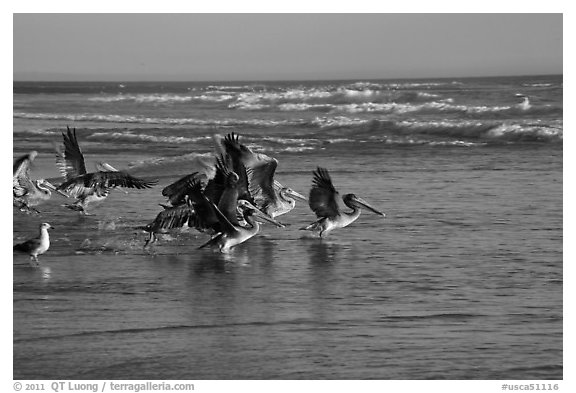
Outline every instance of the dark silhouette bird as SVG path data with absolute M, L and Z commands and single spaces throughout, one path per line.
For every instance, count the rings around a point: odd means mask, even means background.
M 57 149 L 57 157 L 56 161 L 65 180 L 65 181 L 56 188 L 64 192 L 77 199 L 76 203 L 64 205 L 68 208 L 79 211 L 84 214 L 88 214 L 86 210 L 89 203 L 103 201 L 108 195 L 111 189 L 118 187 L 142 189 L 150 188 L 158 182 L 137 178 L 123 171 L 119 171 L 108 164 L 104 163 L 97 164 L 97 172 L 87 172 L 83 154 L 78 144 L 75 129 L 71 130 L 67 126 L 67 134 L 63 133 L 64 147 L 64 151 Z
M 328 171 L 324 168 L 318 167 L 313 173 L 313 185 L 310 191 L 309 200 L 309 206 L 319 219 L 307 226 L 300 229 L 317 232 L 321 238 L 327 236 L 332 230 L 345 227 L 357 220 L 361 213 L 361 208 L 365 208 L 381 216 L 385 216 L 385 214 L 371 206 L 367 202 L 353 194 L 347 194 L 342 197 L 344 204 L 353 210 L 350 212 L 344 212 L 339 209 L 336 197 L 338 193 L 334 187 Z
M 50 241 L 49 236 L 48 229 L 55 229 L 48 223 L 42 223 L 39 227 L 39 236 L 35 238 L 30 239 L 22 243 L 17 244 L 13 246 L 13 250 L 21 252 L 26 253 L 30 255 L 30 259 L 38 262 L 38 255 L 45 253 L 49 249 L 50 245 Z
M 288 187 L 284 187 L 281 183 L 274 179 L 274 177 L 278 164 L 277 160 L 264 154 L 254 152 L 245 145 L 239 142 L 239 136 L 232 132 L 220 141 L 222 148 L 231 159 L 233 170 L 241 175 L 244 169 L 239 166 L 244 166 L 247 176 L 245 182 L 248 188 L 248 191 L 253 198 L 252 202 L 258 209 L 271 217 L 275 217 L 289 212 L 295 208 L 296 200 L 307 201 L 306 197 Z
M 191 203 L 190 194 L 197 189 L 201 190 L 202 182 L 207 177 L 196 172 L 185 176 L 165 187 L 162 191 L 162 195 L 168 199 L 168 204 L 160 204 L 163 210 L 159 212 L 153 221 L 143 227 L 137 227 L 141 229 L 151 234 L 146 241 L 144 248 L 157 241 L 157 233 L 166 233 L 173 229 L 185 227 L 193 216 L 195 211 Z

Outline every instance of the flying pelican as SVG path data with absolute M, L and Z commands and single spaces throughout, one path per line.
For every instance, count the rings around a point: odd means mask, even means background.
M 50 241 L 49 236 L 48 229 L 55 229 L 48 223 L 42 223 L 39 227 L 39 236 L 35 238 L 30 239 L 22 243 L 17 244 L 13 246 L 13 250 L 22 252 L 26 253 L 30 255 L 30 259 L 38 263 L 38 255 L 45 253 L 49 249 L 50 245 Z
M 209 246 L 217 249 L 222 253 L 228 253 L 230 249 L 248 240 L 256 235 L 260 229 L 259 221 L 254 218 L 255 216 L 283 228 L 283 225 L 264 214 L 249 202 L 245 200 L 239 200 L 238 205 L 242 211 L 244 219 L 248 224 L 246 227 L 232 224 L 224 214 L 220 210 L 217 206 L 212 203 L 212 208 L 219 220 L 221 227 L 221 231 L 207 242 L 199 247 L 199 249 Z
M 145 243 L 144 248 L 153 243 L 157 240 L 156 234 L 161 233 L 167 233 L 170 229 L 181 228 L 187 223 L 194 212 L 192 207 L 189 203 L 186 203 L 174 206 L 170 206 L 162 205 L 165 209 L 157 214 L 156 218 L 146 226 L 137 228 L 143 230 L 149 233 L 149 237 Z
M 62 195 L 67 197 L 69 196 L 58 190 L 49 182 L 43 179 L 38 179 L 34 181 L 30 179 L 30 169 L 31 165 L 38 153 L 32 150 L 31 152 L 18 158 L 13 165 L 13 206 L 24 212 L 29 212 L 33 211 L 37 213 L 41 213 L 33 207 L 49 199 L 52 191 L 56 191 Z
M 274 179 L 274 175 L 278 165 L 278 161 L 276 159 L 260 153 L 255 153 L 249 148 L 239 142 L 239 136 L 231 132 L 220 142 L 221 146 L 232 159 L 233 169 L 237 172 L 242 172 L 238 167 L 240 163 L 246 168 L 248 187 L 256 206 L 263 212 L 272 217 L 280 216 L 294 209 L 297 200 L 306 201 L 306 197 L 288 187 L 284 187 L 281 183 Z
M 150 235 L 145 244 L 144 248 L 157 241 L 156 233 L 167 233 L 170 229 L 180 228 L 187 224 L 191 226 L 195 226 L 188 222 L 193 219 L 195 211 L 190 199 L 190 194 L 194 192 L 201 192 L 202 181 L 205 181 L 205 175 L 195 172 L 179 179 L 162 190 L 162 195 L 168 198 L 169 205 L 159 204 L 165 209 L 158 213 L 154 220 L 146 226 L 137 228 L 148 232 Z
M 284 214 L 294 209 L 297 200 L 303 201 L 307 201 L 307 198 L 289 187 L 285 187 L 273 178 L 278 162 L 275 158 L 269 162 L 247 170 L 250 191 L 254 196 L 255 201 L 260 210 L 273 218 Z
M 77 141 L 75 129 L 71 130 L 67 126 L 67 133 L 63 134 L 64 144 L 64 153 L 57 149 L 57 156 L 56 161 L 65 180 L 57 189 L 66 192 L 77 199 L 76 203 L 63 205 L 71 209 L 79 211 L 84 214 L 88 215 L 86 208 L 89 203 L 103 201 L 108 195 L 112 188 L 119 187 L 142 189 L 150 188 L 158 182 L 156 181 L 148 181 L 134 177 L 123 171 L 119 171 L 105 163 L 98 163 L 96 172 L 88 173 L 85 166 L 84 158 Z
M 362 199 L 353 194 L 347 194 L 342 197 L 345 205 L 352 209 L 350 213 L 340 211 L 336 198 L 338 193 L 334 187 L 328 171 L 324 168 L 318 167 L 313 173 L 313 185 L 310 192 L 309 201 L 309 205 L 319 219 L 313 223 L 300 229 L 318 232 L 321 238 L 327 236 L 333 229 L 346 227 L 356 220 L 360 216 L 362 207 L 366 208 L 379 215 L 385 216 L 385 214 L 375 209 Z
M 192 187 L 189 196 L 196 211 L 188 224 L 200 230 L 209 229 L 216 233 L 211 239 L 198 248 L 203 248 L 207 246 L 218 248 L 220 252 L 225 253 L 229 252 L 231 248 L 246 241 L 256 235 L 260 229 L 259 222 L 254 218 L 256 217 L 280 227 L 284 226 L 262 212 L 252 203 L 252 199 L 246 183 L 246 170 L 242 162 L 236 162 L 236 167 L 234 171 L 230 169 L 231 161 L 229 155 L 223 155 L 217 160 L 215 176 L 208 183 L 203 191 L 197 184 Z M 237 217 L 240 210 L 241 217 Z M 245 221 L 245 226 L 240 222 Z

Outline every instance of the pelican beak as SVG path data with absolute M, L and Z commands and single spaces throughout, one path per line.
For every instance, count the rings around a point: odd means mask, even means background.
M 58 189 L 52 184 L 46 180 L 45 179 L 42 183 L 42 184 L 53 192 L 56 192 L 61 195 L 68 198 L 70 197 L 69 195 Z
M 306 197 L 299 193 L 291 189 L 287 189 L 289 190 L 286 190 L 286 193 L 296 199 L 302 201 L 307 202 L 308 200 Z
M 357 197 L 355 197 L 354 200 L 356 203 L 377 214 L 383 216 L 385 216 L 386 215 L 375 208 L 371 206 L 371 205 L 361 198 Z
M 269 216 L 263 213 L 259 210 L 256 210 L 254 214 L 256 216 L 278 227 L 283 228 L 286 226 L 275 220 Z
M 281 223 L 275 220 L 271 217 L 264 213 L 259 209 L 253 205 L 249 202 L 242 199 L 242 203 L 244 207 L 254 210 L 254 216 L 255 216 L 263 220 L 273 224 L 277 226 L 278 227 L 283 228 L 286 226 Z

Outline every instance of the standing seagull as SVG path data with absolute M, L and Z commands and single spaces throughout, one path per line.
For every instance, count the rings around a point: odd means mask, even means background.
M 18 158 L 14 163 L 13 168 L 13 206 L 18 208 L 22 211 L 28 213 L 32 211 L 39 213 L 39 211 L 33 207 L 49 199 L 52 191 L 57 191 L 55 187 L 49 182 L 43 179 L 39 179 L 34 181 L 30 179 L 30 168 L 37 154 L 36 150 L 31 152 Z M 57 192 L 67 197 L 67 195 L 58 190 Z
M 121 187 L 141 189 L 150 188 L 158 182 L 156 181 L 148 181 L 134 177 L 125 172 L 116 170 L 108 164 L 104 163 L 97 164 L 97 171 L 88 173 L 85 166 L 84 158 L 77 141 L 75 129 L 71 130 L 67 126 L 67 133 L 63 134 L 64 144 L 64 152 L 61 152 L 58 148 L 56 161 L 65 180 L 57 189 L 66 192 L 78 200 L 73 204 L 67 204 L 66 207 L 87 214 L 86 208 L 89 203 L 103 201 L 108 195 L 111 189 L 117 187 Z
M 313 173 L 313 184 L 309 198 L 309 205 L 319 219 L 313 223 L 300 229 L 318 232 L 320 237 L 326 237 L 333 229 L 346 227 L 356 220 L 360 215 L 362 207 L 366 208 L 379 215 L 385 216 L 385 214 L 375 209 L 362 199 L 353 194 L 347 194 L 342 197 L 345 205 L 352 209 L 350 213 L 340 211 L 336 198 L 337 192 L 333 185 L 329 174 L 326 169 L 318 167 Z
M 38 262 L 38 255 L 45 253 L 49 249 L 50 245 L 50 241 L 49 236 L 48 229 L 55 229 L 48 223 L 42 223 L 39 227 L 39 236 L 21 243 L 14 245 L 13 250 L 22 252 L 26 253 L 30 255 L 30 259 Z

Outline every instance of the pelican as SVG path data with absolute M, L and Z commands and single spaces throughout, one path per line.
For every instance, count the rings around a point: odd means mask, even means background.
M 53 191 L 56 191 L 62 195 L 68 197 L 68 195 L 56 190 L 56 187 L 49 182 L 43 179 L 31 180 L 29 172 L 31 165 L 38 153 L 33 151 L 18 158 L 13 165 L 13 206 L 24 212 L 32 212 L 41 213 L 33 207 L 49 199 Z
M 102 202 L 107 196 L 112 188 L 119 187 L 142 189 L 150 188 L 158 182 L 156 181 L 148 181 L 134 177 L 125 172 L 117 170 L 108 164 L 99 162 L 96 166 L 97 171 L 88 173 L 85 165 L 84 158 L 77 141 L 75 129 L 71 130 L 67 126 L 67 134 L 63 133 L 64 145 L 64 153 L 57 149 L 57 156 L 56 161 L 65 182 L 58 186 L 57 189 L 66 192 L 77 199 L 76 203 L 63 205 L 71 209 L 79 211 L 88 216 L 86 209 L 89 203 L 94 202 Z
M 246 184 L 246 170 L 241 162 L 236 163 L 238 172 L 230 170 L 230 157 L 222 155 L 217 161 L 215 177 L 207 185 L 202 193 L 198 186 L 188 195 L 195 207 L 194 217 L 188 224 L 194 223 L 196 229 L 208 228 L 216 233 L 209 241 L 202 245 L 199 249 L 209 246 L 216 248 L 223 253 L 229 252 L 231 248 L 246 241 L 256 235 L 260 229 L 259 222 L 254 218 L 256 217 L 280 227 L 284 226 L 262 212 L 251 202 L 252 198 Z M 244 221 L 246 225 L 242 225 L 240 221 Z M 241 215 L 240 220 L 238 214 L 239 210 Z
M 229 253 L 230 249 L 248 240 L 256 235 L 260 229 L 259 221 L 254 218 L 255 216 L 283 228 L 283 225 L 264 214 L 249 202 L 245 200 L 239 200 L 238 205 L 242 211 L 244 219 L 248 224 L 246 227 L 232 224 L 216 205 L 212 204 L 213 211 L 218 218 L 221 226 L 221 231 L 207 242 L 199 247 L 199 249 L 209 246 L 213 248 L 217 248 L 221 253 Z
M 39 236 L 35 238 L 30 239 L 22 243 L 17 244 L 13 246 L 13 250 L 22 252 L 26 253 L 30 255 L 30 259 L 38 263 L 38 255 L 45 253 L 49 249 L 50 245 L 50 241 L 49 236 L 48 229 L 55 229 L 48 223 L 42 223 L 39 227 Z
M 201 192 L 202 181 L 207 177 L 205 175 L 195 172 L 179 179 L 162 190 L 162 195 L 168 198 L 169 205 L 159 204 L 165 209 L 158 213 L 154 220 L 146 226 L 137 228 L 148 232 L 150 235 L 145 244 L 144 248 L 157 241 L 156 233 L 167 233 L 170 229 L 180 228 L 187 224 L 194 226 L 188 222 L 193 219 L 195 212 L 190 199 L 190 194 L 194 192 Z
M 306 197 L 288 187 L 284 187 L 281 183 L 274 179 L 274 175 L 278 165 L 278 161 L 276 159 L 260 153 L 255 153 L 246 146 L 239 142 L 239 136 L 231 132 L 220 142 L 222 147 L 232 159 L 234 171 L 239 171 L 238 167 L 240 163 L 246 168 L 248 188 L 258 209 L 271 217 L 279 216 L 293 210 L 297 200 L 306 201 Z
M 342 197 L 344 204 L 353 210 L 349 213 L 340 211 L 336 198 L 338 193 L 334 187 L 328 171 L 324 168 L 318 167 L 313 173 L 313 185 L 310 192 L 309 201 L 309 206 L 319 219 L 315 222 L 300 229 L 318 232 L 321 238 L 327 236 L 332 230 L 345 227 L 357 220 L 361 213 L 361 208 L 366 208 L 379 215 L 385 216 L 385 214 L 370 206 L 367 202 L 353 194 L 347 194 Z
M 255 201 L 260 210 L 273 218 L 289 212 L 295 208 L 296 200 L 307 201 L 306 197 L 288 187 L 285 187 L 273 178 L 278 162 L 275 158 L 269 162 L 247 170 L 248 176 L 248 182 Z
M 137 228 L 143 230 L 149 233 L 149 237 L 145 243 L 144 248 L 157 241 L 156 233 L 166 233 L 171 229 L 183 227 L 189 220 L 194 211 L 189 202 L 175 206 L 170 206 L 162 205 L 164 210 L 157 214 L 156 218 L 146 226 Z

